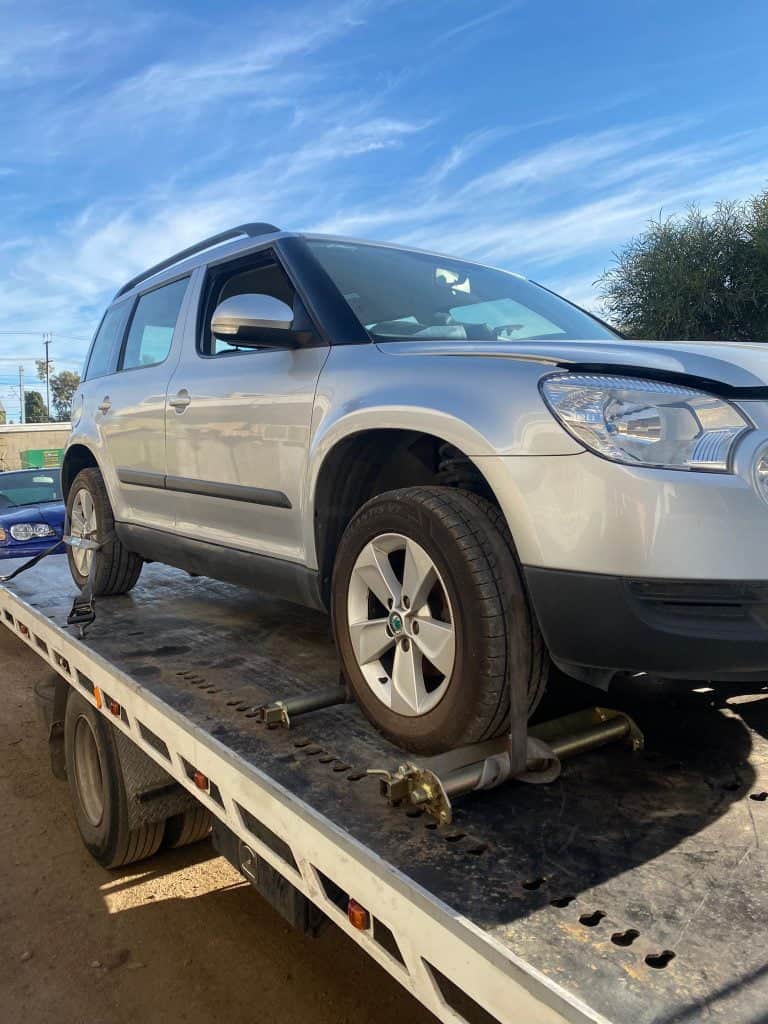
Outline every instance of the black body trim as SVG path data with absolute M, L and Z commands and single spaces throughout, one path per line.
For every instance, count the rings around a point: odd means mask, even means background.
M 286 236 L 275 240 L 274 247 L 289 277 L 301 296 L 312 320 L 316 324 L 325 343 L 330 346 L 357 344 L 371 344 L 371 339 L 334 282 L 313 254 L 305 239 L 299 236 Z
M 552 658 L 568 671 L 574 668 L 591 671 L 590 681 L 608 681 L 615 671 L 646 672 L 663 677 L 702 680 L 745 680 L 759 674 L 768 679 L 768 581 L 723 581 L 644 579 L 525 567 L 528 590 Z M 572 673 L 586 678 L 584 671 Z
M 320 591 L 318 572 L 300 564 L 134 524 L 115 523 L 115 531 L 122 544 L 129 550 L 149 561 L 156 561 L 182 569 L 190 573 L 250 587 L 311 608 L 325 611 Z
M 119 467 L 117 474 L 121 483 L 138 486 L 166 489 L 171 491 L 252 503 L 263 506 L 287 509 L 291 509 L 292 505 L 287 495 L 278 490 L 172 476 L 154 472 Z
M 166 489 L 173 491 L 246 502 L 266 506 L 287 509 L 291 509 L 292 505 L 287 495 L 283 492 L 277 490 L 209 481 L 201 481 L 184 477 L 166 476 Z
M 127 468 L 117 468 L 117 474 L 118 478 L 121 483 L 138 486 L 149 487 L 164 489 L 166 485 L 166 479 L 165 474 L 151 471 L 135 470 Z

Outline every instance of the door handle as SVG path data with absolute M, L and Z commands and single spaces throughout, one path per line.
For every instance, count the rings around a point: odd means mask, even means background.
M 102 401 L 98 406 L 98 410 L 106 414 L 111 408 L 112 403 L 109 396 L 105 396 Z
M 191 403 L 191 397 L 186 389 L 181 389 L 177 394 L 168 400 L 168 404 L 178 412 L 183 412 L 186 407 Z

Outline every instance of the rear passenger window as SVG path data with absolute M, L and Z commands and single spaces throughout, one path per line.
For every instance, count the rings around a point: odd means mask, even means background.
M 109 309 L 103 318 L 93 343 L 85 375 L 87 380 L 113 372 L 117 361 L 117 354 L 130 303 L 124 302 Z
M 189 279 L 184 278 L 140 296 L 134 311 L 123 354 L 121 369 L 127 369 L 156 365 L 164 361 L 169 353 L 177 320 Z

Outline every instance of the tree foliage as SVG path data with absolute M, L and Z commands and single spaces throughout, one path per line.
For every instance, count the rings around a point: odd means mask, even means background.
M 70 419 L 72 403 L 75 393 L 80 383 L 80 374 L 74 371 L 63 370 L 50 377 L 51 400 L 58 421 L 66 421 Z
M 721 202 L 708 215 L 694 206 L 683 216 L 651 221 L 645 232 L 630 241 L 615 257 L 615 263 L 597 281 L 607 318 L 629 337 L 644 338 L 755 341 L 768 341 L 768 191 L 742 203 Z
M 42 396 L 37 390 L 28 390 L 24 392 L 25 414 L 25 421 L 28 423 L 40 423 L 47 422 L 48 418 L 46 411 L 45 404 Z
M 35 359 L 37 378 L 44 384 L 46 380 L 46 359 Z M 48 365 L 48 373 L 50 377 L 54 372 L 54 365 L 52 360 L 49 360 Z

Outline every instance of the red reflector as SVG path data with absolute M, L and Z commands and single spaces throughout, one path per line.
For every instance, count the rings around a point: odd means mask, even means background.
M 348 917 L 351 924 L 358 930 L 368 930 L 370 926 L 370 916 L 368 911 L 354 899 L 350 898 L 348 904 Z
M 193 780 L 198 789 L 205 790 L 209 790 L 209 780 L 203 773 L 198 770 L 196 770 L 193 775 Z
M 110 700 L 109 705 L 109 710 L 113 716 L 120 716 L 121 710 L 120 706 L 118 702 L 114 700 Z

